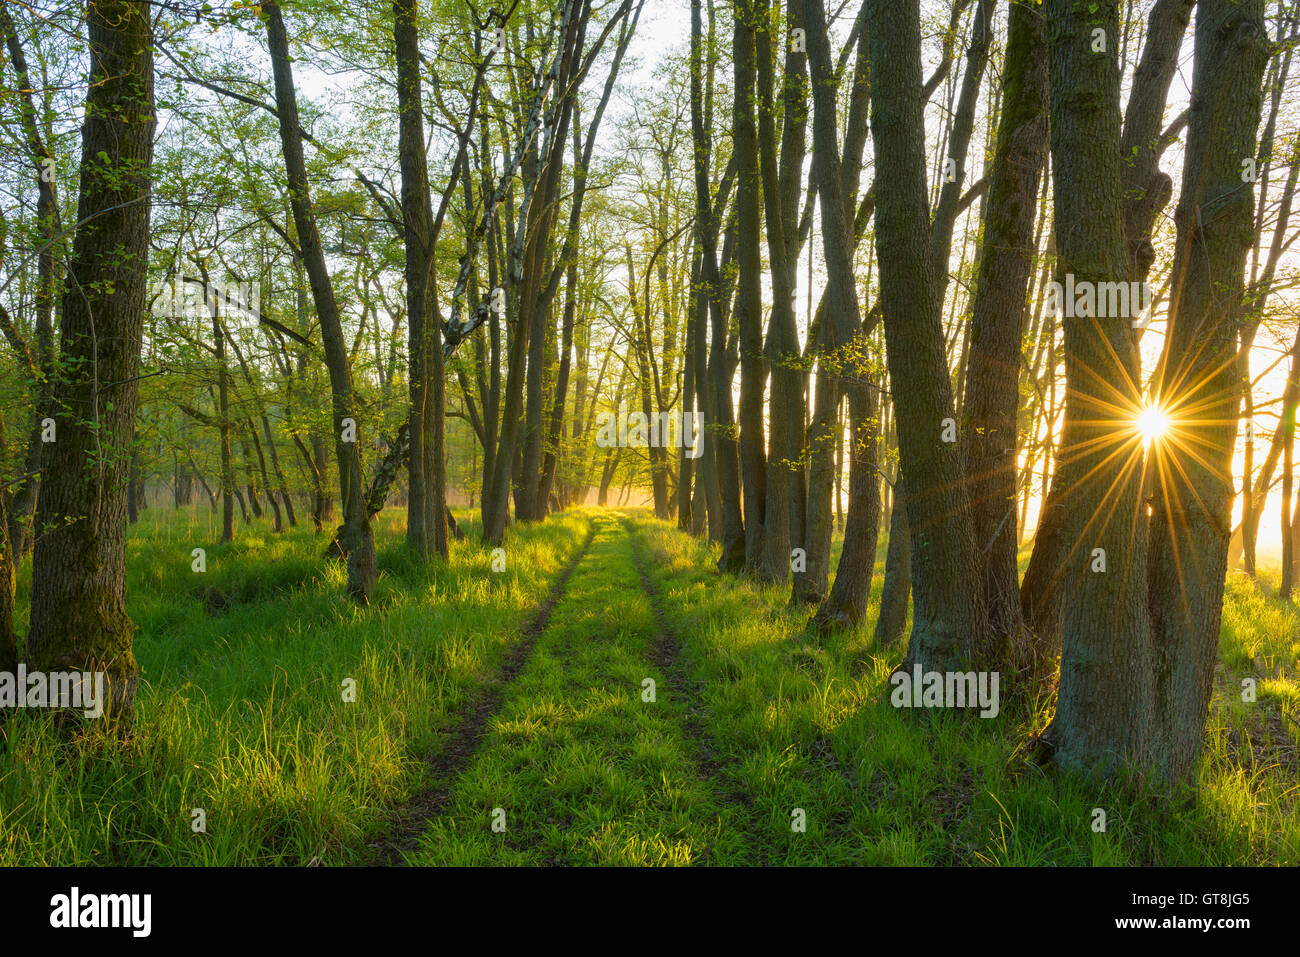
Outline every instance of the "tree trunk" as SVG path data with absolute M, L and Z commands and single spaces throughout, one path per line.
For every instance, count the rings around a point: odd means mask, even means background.
M 62 372 L 55 385 L 57 440 L 52 444 L 38 508 L 27 659 L 36 670 L 104 672 L 106 685 L 105 715 L 130 719 L 139 675 L 132 649 L 134 627 L 125 610 L 125 498 L 129 444 L 134 428 L 146 292 L 150 205 L 150 178 L 155 122 L 151 21 L 148 4 L 134 0 L 105 0 L 88 5 L 90 76 L 82 135 L 81 182 L 75 235 L 60 319 Z
M 340 316 L 316 222 L 309 191 L 288 42 L 279 5 L 272 0 L 261 7 L 266 20 L 282 149 L 288 182 L 288 191 L 299 242 L 299 254 L 308 275 L 321 329 L 322 342 L 331 383 L 333 421 L 345 529 L 340 541 L 347 550 L 348 592 L 358 604 L 367 605 L 377 577 L 377 563 L 372 530 L 365 504 L 360 451 L 362 423 L 358 422 L 347 353 Z
M 704 447 L 697 465 L 697 482 L 705 507 L 709 540 L 720 543 L 723 538 L 723 505 L 720 491 L 719 456 L 715 386 L 709 376 L 709 317 L 711 296 L 705 269 L 711 255 L 714 269 L 711 275 L 716 276 L 716 246 L 718 223 L 709 194 L 709 139 L 703 116 L 712 106 L 703 102 L 705 95 L 702 82 L 703 62 L 703 45 L 700 0 L 691 0 L 690 88 L 693 156 L 696 181 L 696 206 L 695 235 L 699 251 L 692 277 L 692 296 L 693 320 L 689 331 L 693 339 L 696 389 L 700 414 L 700 441 Z M 703 516 L 695 509 L 697 521 Z
M 22 469 L 23 479 L 13 491 L 7 518 L 10 546 L 17 566 L 33 545 L 32 524 L 36 511 L 42 472 L 47 456 L 47 444 L 41 440 L 42 420 L 51 414 L 55 368 L 53 313 L 58 290 L 56 261 L 60 253 L 57 242 L 61 224 L 56 177 L 47 175 L 46 160 L 52 156 L 42 136 L 32 91 L 39 89 L 30 77 L 22 44 L 8 11 L 0 6 L 0 33 L 4 34 L 16 80 L 27 150 L 36 175 L 37 197 L 36 215 L 42 244 L 37 261 L 37 286 L 34 297 L 36 342 L 36 402 L 30 414 L 29 439 Z
M 713 445 L 722 521 L 720 570 L 739 571 L 745 562 L 745 536 L 740 497 L 739 456 L 735 433 L 731 394 L 731 376 L 726 354 L 727 325 L 723 283 L 719 267 L 717 244 L 719 213 L 710 197 L 709 166 L 711 143 L 704 117 L 704 102 L 700 89 L 703 69 L 704 43 L 701 21 L 701 0 L 692 0 L 691 103 L 697 218 L 700 230 L 703 253 L 702 283 L 708 297 L 711 332 L 709 363 L 709 390 L 711 394 Z
M 1158 161 L 1167 143 L 1162 134 L 1164 108 L 1193 0 L 1158 0 L 1152 9 L 1147 39 L 1130 94 L 1120 145 L 1121 169 L 1125 187 L 1122 201 L 1122 224 L 1126 271 L 1129 281 L 1144 281 L 1155 258 L 1151 239 L 1156 219 L 1171 197 L 1172 180 L 1158 168 Z M 1064 601 L 1062 573 L 1067 560 L 1066 509 L 1053 507 L 1042 510 L 1030 563 L 1021 586 L 1021 601 L 1027 624 L 1036 631 L 1035 640 L 1040 655 L 1050 655 L 1058 648 Z M 1059 466 L 1052 478 L 1047 497 L 1048 504 L 1063 502 L 1068 497 Z M 1112 53 L 1115 34 L 1108 34 Z M 1094 34 L 1088 33 L 1089 50 Z
M 695 449 L 704 446 L 704 433 L 700 431 L 698 441 L 692 442 L 693 430 L 699 423 L 695 411 L 696 396 L 694 352 L 695 348 L 694 329 L 698 319 L 695 309 L 689 307 L 683 344 L 683 383 L 681 395 L 682 420 L 681 447 L 678 458 L 678 490 L 677 525 L 680 530 L 690 533 L 694 531 L 697 521 L 694 508 L 700 483 L 695 464 Z M 698 241 L 693 244 L 691 287 L 698 288 Z
M 737 163 L 737 190 L 736 199 L 738 287 L 734 310 L 739 335 L 741 370 L 740 393 L 737 411 L 745 535 L 745 569 L 750 574 L 764 578 L 763 551 L 767 475 L 764 430 L 764 385 L 766 377 L 763 344 L 762 318 L 760 197 L 762 193 L 754 103 L 756 69 L 755 32 L 759 18 L 768 15 L 763 0 L 734 0 L 733 57 L 734 63 L 733 110 L 734 152 Z
M 819 369 L 815 416 L 810 436 L 819 436 L 810 471 L 807 522 L 809 575 L 806 583 L 824 589 L 828 569 L 832 517 L 831 494 L 838 496 L 834 455 L 840 440 L 839 387 L 848 393 L 851 449 L 849 514 L 841 560 L 833 587 L 813 618 L 819 628 L 834 624 L 855 625 L 866 611 L 879 527 L 879 486 L 875 470 L 875 409 L 866 357 L 867 345 L 852 266 L 853 248 L 838 143 L 831 55 L 822 0 L 805 0 L 802 10 L 807 39 L 814 114 L 813 175 L 821 202 L 823 251 L 827 268 L 829 312 L 823 334 L 826 347 Z
M 565 411 L 569 380 L 571 374 L 573 341 L 577 304 L 577 263 L 574 257 L 566 268 L 566 289 L 562 323 L 560 357 L 553 401 L 537 495 L 538 501 L 544 503 L 549 501 L 563 442 Z M 575 161 L 580 162 L 581 158 L 576 152 L 578 132 L 575 125 Z
M 904 476 L 900 472 L 894 483 L 886 561 L 879 615 L 873 639 L 879 647 L 891 647 L 902 642 L 905 636 L 906 623 L 911 587 L 911 536 L 907 524 L 906 497 L 904 493 Z
M 1279 428 L 1283 434 L 1283 463 L 1281 489 L 1280 518 L 1282 547 L 1279 595 L 1283 600 L 1289 600 L 1294 586 L 1293 576 L 1295 564 L 1292 523 L 1293 519 L 1292 500 L 1293 491 L 1295 428 L 1296 411 L 1294 407 L 1284 409 Z
M 984 594 L 994 635 L 1003 642 L 1018 643 L 1023 629 L 1019 589 L 1017 499 L 1017 417 L 1020 405 L 1019 372 L 1029 278 L 1036 250 L 1034 227 L 1039 181 L 1046 155 L 1048 78 L 1045 27 L 1040 10 L 1012 2 L 1004 70 L 1002 110 L 985 212 L 983 240 L 971 321 L 962 432 L 968 437 L 966 470 L 975 524 L 976 543 L 982 552 Z
M 1243 512 L 1243 548 L 1248 550 L 1247 555 L 1254 555 L 1259 519 L 1270 488 L 1274 485 L 1274 476 L 1285 439 L 1285 431 L 1280 420 L 1263 463 L 1253 483 L 1253 497 L 1261 503 L 1258 508 L 1253 508 L 1249 513 Z M 1300 360 L 1300 327 L 1297 327 L 1296 336 L 1289 356 L 1290 370 L 1283 392 L 1281 403 L 1284 419 L 1286 409 L 1294 409 L 1300 402 Z
M 1172 270 L 1171 327 L 1159 369 L 1160 397 L 1170 407 L 1176 426 L 1170 444 L 1156 447 L 1149 567 L 1158 726 L 1155 752 L 1160 776 L 1169 782 L 1190 780 L 1200 754 L 1216 665 L 1234 494 L 1232 469 L 1241 392 L 1235 360 L 1242 309 L 1246 256 L 1259 237 L 1254 226 L 1252 189 L 1243 189 L 1241 159 L 1254 155 L 1262 105 L 1262 78 L 1270 55 L 1263 0 L 1200 0 L 1196 16 L 1193 91 L 1180 199 L 1175 216 L 1178 238 Z M 1174 460 L 1172 467 L 1159 467 L 1165 454 Z
M 0 673 L 15 673 L 19 659 L 14 619 L 16 579 L 16 564 L 15 555 L 9 537 L 9 522 L 5 495 L 0 492 Z M 4 721 L 5 712 L 0 711 L 0 724 Z
M 407 544 L 422 558 L 449 556 L 442 418 L 444 407 L 440 333 L 433 306 L 431 274 L 432 261 L 432 213 L 424 135 L 416 2 L 412 0 L 395 0 L 393 5 L 399 118 L 399 157 L 402 181 L 403 232 L 408 330 L 409 427 Z
M 266 493 L 268 502 L 273 511 L 274 523 L 273 532 L 280 532 L 283 528 L 281 509 L 272 486 L 264 452 L 251 418 L 246 420 L 247 434 L 253 443 L 259 470 Z
M 284 507 L 289 527 L 296 527 L 297 522 L 290 495 L 287 488 L 287 483 L 279 461 L 277 448 L 268 418 L 265 413 L 261 413 L 261 420 L 268 450 L 271 458 L 272 468 L 275 474 L 281 502 Z
M 880 485 L 878 481 L 875 427 L 877 408 L 872 383 L 860 381 L 848 386 L 851 432 L 849 438 L 849 502 L 840 559 L 829 595 L 815 615 L 818 625 L 857 625 L 866 613 L 874 570 L 880 524 Z M 838 481 L 834 493 L 839 496 Z
M 758 110 L 758 149 L 773 298 L 765 354 L 771 377 L 769 416 L 770 451 L 767 461 L 762 578 L 784 584 L 790 579 L 792 546 L 801 544 L 804 502 L 801 459 L 804 415 L 800 347 L 794 312 L 795 287 L 798 233 L 785 221 L 797 211 L 807 116 L 805 55 L 793 44 L 786 44 L 781 149 L 781 162 L 778 168 L 774 94 L 774 66 L 770 21 L 765 2 L 755 7 Z
M 877 167 L 877 245 L 889 371 L 895 402 L 902 469 L 908 477 L 908 523 L 911 531 L 914 613 L 907 662 L 929 670 L 962 670 L 983 645 L 986 622 L 971 509 L 964 485 L 961 442 L 942 442 L 946 419 L 955 421 L 930 236 L 925 177 L 925 154 L 920 55 L 920 26 L 917 0 L 871 0 L 872 123 L 876 154 L 892 160 Z
M 233 515 L 235 483 L 229 408 L 229 380 L 225 346 L 226 338 L 219 316 L 219 308 L 216 298 L 211 292 L 212 286 L 206 264 L 198 261 L 204 288 L 204 301 L 209 311 L 217 369 L 217 388 L 216 415 L 220 454 L 220 489 L 222 497 L 222 543 L 233 540 Z
M 1115 418 L 1136 417 L 1141 407 L 1139 354 L 1130 318 L 1089 315 L 1064 319 L 1068 392 L 1058 475 L 1061 481 L 1066 553 L 1063 564 L 1064 616 L 1060 684 L 1056 715 L 1044 735 L 1062 768 L 1108 774 L 1125 765 L 1147 767 L 1153 721 L 1151 632 L 1146 596 L 1147 562 L 1140 437 L 1134 429 L 1115 426 Z M 1048 7 L 1051 43 L 1051 144 L 1055 183 L 1055 221 L 1062 273 L 1095 284 L 1127 281 L 1121 209 L 1119 103 L 1120 79 L 1116 60 L 1119 20 L 1117 1 L 1050 0 Z M 1093 53 L 1091 47 L 1097 28 L 1111 39 L 1106 53 Z

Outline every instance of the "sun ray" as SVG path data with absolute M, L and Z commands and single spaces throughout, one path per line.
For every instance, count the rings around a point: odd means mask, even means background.
M 1151 402 L 1141 409 L 1134 424 L 1137 430 L 1142 436 L 1144 445 L 1148 447 L 1163 440 L 1169 432 L 1171 427 L 1171 420 L 1167 411 L 1158 404 Z

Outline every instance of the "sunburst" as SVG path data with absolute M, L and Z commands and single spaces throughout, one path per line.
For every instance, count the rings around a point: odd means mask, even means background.
M 1170 432 L 1172 423 L 1168 412 L 1160 404 L 1149 400 L 1139 411 L 1133 426 L 1142 437 L 1144 446 L 1149 448 L 1153 443 L 1162 442 Z

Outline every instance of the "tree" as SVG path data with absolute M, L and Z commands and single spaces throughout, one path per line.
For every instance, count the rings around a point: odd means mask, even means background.
M 756 65 L 755 36 L 757 24 L 768 14 L 764 0 L 736 0 L 734 7 L 733 53 L 734 72 L 733 101 L 734 153 L 737 165 L 736 222 L 738 281 L 734 315 L 739 334 L 741 377 L 737 415 L 745 532 L 745 568 L 749 573 L 762 577 L 767 474 L 763 406 L 766 369 L 763 344 L 760 179 L 755 101 Z
M 822 334 L 825 351 L 819 364 L 818 384 L 810 433 L 811 456 L 806 530 L 810 566 L 817 565 L 816 582 L 823 582 L 829 552 L 831 521 L 830 495 L 834 453 L 840 429 L 838 410 L 841 388 L 848 392 L 850 410 L 851 480 L 850 518 L 835 588 L 817 610 L 818 623 L 857 622 L 865 611 L 879 522 L 879 486 L 875 478 L 874 405 L 866 372 L 868 367 L 862 321 L 852 267 L 852 252 L 844 176 L 839 152 L 832 67 L 822 0 L 806 0 L 802 9 L 807 38 L 814 116 L 813 175 L 821 201 L 823 250 L 828 274 L 828 307 Z
M 37 511 L 30 626 L 25 645 L 25 658 L 39 671 L 103 671 L 107 686 L 106 715 L 130 719 L 139 675 L 132 647 L 134 628 L 124 606 L 126 502 L 130 444 L 134 430 L 145 302 L 150 211 L 150 171 L 155 123 L 151 16 L 148 4 L 137 0 L 104 0 L 87 5 L 90 68 L 83 133 L 76 229 L 59 320 L 60 366 L 54 389 L 56 438 L 49 453 Z
M 981 550 L 984 594 L 992 629 L 1004 641 L 1019 641 L 1023 627 L 1018 580 L 1016 502 L 1020 354 L 1025 325 L 1028 286 L 1035 250 L 1034 226 L 1039 183 L 1047 151 L 1047 113 L 1048 79 L 1045 29 L 1040 10 L 1014 0 L 1009 5 L 1009 25 L 1003 80 L 1002 112 L 985 213 L 983 245 L 972 311 L 965 400 L 963 404 L 963 433 L 967 436 L 966 465 L 977 544 Z
M 1201 750 L 1217 655 L 1234 492 L 1232 466 L 1241 389 L 1234 362 L 1243 310 L 1246 256 L 1257 240 L 1251 188 L 1242 177 L 1242 158 L 1254 155 L 1262 104 L 1262 76 L 1270 52 L 1262 0 L 1201 0 L 1197 10 L 1192 100 L 1180 198 L 1175 215 L 1178 238 L 1174 256 L 1169 332 L 1156 375 L 1156 394 L 1177 424 L 1168 445 L 1156 446 L 1152 493 L 1149 578 L 1157 715 L 1157 771 L 1166 781 L 1188 779 Z
M 876 155 L 891 158 L 877 167 L 877 250 L 888 363 L 897 416 L 901 464 L 906 480 L 914 601 L 913 628 L 906 661 L 928 670 L 952 670 L 970 661 L 982 644 L 986 623 L 971 509 L 964 482 L 961 442 L 943 442 L 946 421 L 956 422 L 935 278 L 925 174 L 918 0 L 871 0 L 872 128 Z
M 1134 424 L 1144 407 L 1135 332 L 1130 317 L 1102 315 L 1099 308 L 1065 320 L 1068 395 L 1060 464 L 1067 544 L 1061 677 L 1057 713 L 1043 737 L 1058 766 L 1101 775 L 1135 767 L 1171 784 L 1189 779 L 1200 749 L 1216 651 L 1230 526 L 1231 461 L 1239 399 L 1235 359 L 1246 251 L 1252 242 L 1252 194 L 1241 178 L 1241 158 L 1253 156 L 1267 49 L 1262 0 L 1201 0 L 1197 14 L 1193 95 L 1172 283 L 1169 338 L 1155 377 L 1155 399 L 1176 421 L 1171 437 L 1150 454 L 1151 506 L 1146 503 L 1141 436 Z M 1120 282 L 1128 277 L 1122 210 L 1118 66 L 1114 52 L 1094 53 L 1095 31 L 1117 36 L 1119 4 L 1052 0 L 1049 6 L 1052 60 L 1052 144 L 1057 232 L 1063 271 L 1079 282 Z
M 271 56 L 277 114 L 291 207 L 298 240 L 298 252 L 309 279 L 312 296 L 320 322 L 325 358 L 331 382 L 333 424 L 344 517 L 338 541 L 347 556 L 349 594 L 360 604 L 367 605 L 377 577 L 377 565 L 372 528 L 364 494 L 360 446 L 361 431 L 339 310 L 320 238 L 310 194 L 287 36 L 279 4 L 273 1 L 262 5 Z
M 393 9 L 399 119 L 399 150 L 402 179 L 402 204 L 407 310 L 410 413 L 408 434 L 410 438 L 407 541 L 420 556 L 449 555 L 444 438 L 445 394 L 440 325 L 434 318 L 432 279 L 435 233 L 426 159 L 418 41 L 416 0 L 394 0 Z M 475 97 L 460 144 L 462 157 L 477 106 Z M 453 170 L 447 193 L 454 189 L 459 164 Z
M 1190 16 L 1191 0 L 1158 0 L 1151 12 L 1149 31 L 1127 106 L 1120 147 L 1122 170 L 1126 183 L 1122 200 L 1123 239 L 1129 280 L 1144 282 L 1156 256 L 1151 242 L 1155 221 L 1172 194 L 1172 180 L 1158 168 L 1158 161 L 1186 121 L 1185 114 L 1161 132 L 1166 99 L 1178 62 L 1178 53 Z M 1070 542 L 1065 528 L 1064 471 L 1058 467 L 1053 473 L 1030 560 L 1021 587 L 1021 602 L 1027 625 L 1034 632 L 1041 655 L 1056 651 L 1062 626 L 1064 571 Z
M 712 103 L 704 90 L 705 44 L 700 0 L 692 0 L 691 69 L 691 107 L 696 197 L 696 221 L 701 251 L 700 285 L 696 293 L 698 316 L 703 319 L 703 299 L 707 299 L 709 322 L 708 389 L 709 412 L 706 416 L 706 430 L 711 438 L 709 451 L 714 452 L 722 530 L 710 529 L 710 535 L 722 541 L 719 569 L 736 572 L 745 564 L 745 529 L 741 508 L 739 455 L 731 393 L 731 376 L 727 358 L 727 335 L 726 294 L 717 247 L 726 192 L 720 188 L 714 197 L 709 182 L 713 142 L 706 115 Z
M 22 126 L 38 192 L 37 217 L 43 242 L 38 258 L 38 273 L 35 300 L 36 351 L 34 357 L 7 315 L 3 324 L 5 335 L 17 352 L 31 360 L 29 370 L 39 396 L 32 409 L 27 451 L 23 465 L 23 473 L 12 493 L 7 517 L 8 537 L 15 562 L 22 560 L 32 546 L 31 525 L 35 513 L 47 443 L 41 441 L 43 411 L 51 406 L 55 355 L 52 317 L 58 292 L 56 259 L 60 251 L 58 246 L 61 229 L 57 179 L 51 172 L 54 158 L 40 131 L 32 92 L 33 86 L 23 47 L 8 8 L 0 7 L 0 27 L 15 71 L 21 106 Z

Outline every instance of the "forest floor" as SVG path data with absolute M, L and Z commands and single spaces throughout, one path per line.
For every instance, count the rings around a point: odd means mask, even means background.
M 574 509 L 534 526 L 511 527 L 499 554 L 480 546 L 469 510 L 459 515 L 467 534 L 444 564 L 415 562 L 403 546 L 403 511 L 387 509 L 378 520 L 381 579 L 370 609 L 357 609 L 343 595 L 343 568 L 321 558 L 324 540 L 303 527 L 272 535 L 263 522 L 238 528 L 235 542 L 217 546 L 207 511 L 150 509 L 130 533 L 127 607 L 139 627 L 135 646 L 142 674 L 135 726 L 125 741 L 108 738 L 94 725 L 72 742 L 60 742 L 45 717 L 22 711 L 0 726 L 0 865 L 43 864 L 1297 864 L 1300 852 L 1300 618 L 1270 582 L 1229 577 L 1217 682 L 1195 801 L 1047 774 L 1015 759 L 1018 747 L 1050 718 L 1050 701 L 1004 700 L 999 715 L 891 707 L 887 680 L 905 649 L 878 646 L 871 637 L 883 568 L 878 567 L 867 627 L 818 639 L 804 629 L 810 612 L 788 608 L 786 590 L 718 576 L 709 546 L 640 511 Z M 31 562 L 19 579 L 19 632 L 24 631 Z M 195 546 L 206 548 L 206 572 L 192 571 Z M 1255 701 L 1242 701 L 1242 678 L 1256 680 Z

